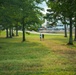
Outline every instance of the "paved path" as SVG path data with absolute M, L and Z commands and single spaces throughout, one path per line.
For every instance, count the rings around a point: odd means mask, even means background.
M 63 34 L 60 33 L 44 33 L 42 34 L 51 35 L 65 35 L 62 33 Z M 26 31 L 33 34 L 40 34 L 40 32 L 30 31 Z M 23 31 L 18 31 L 21 32 Z

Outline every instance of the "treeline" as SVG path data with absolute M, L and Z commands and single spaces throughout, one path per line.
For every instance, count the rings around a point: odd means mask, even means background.
M 25 30 L 26 28 L 30 30 L 35 29 L 33 30 L 37 30 L 38 27 L 42 24 L 44 20 L 42 18 L 42 13 L 39 11 L 43 9 L 39 7 L 38 4 L 39 4 L 45 0 L 0 0 L 0 28 L 2 28 L 6 30 L 6 37 L 8 38 L 12 38 L 14 36 L 13 31 L 14 28 L 16 31 L 16 36 L 18 36 L 18 29 L 22 29 L 23 35 L 22 41 L 23 41 L 27 40 L 25 38 Z
M 67 30 L 66 25 L 69 25 L 70 29 L 69 30 L 69 40 L 68 45 L 73 45 L 73 31 L 72 33 L 73 27 L 75 27 L 75 31 L 74 35 L 75 33 L 74 37 L 74 41 L 76 41 L 76 0 L 48 0 L 47 4 L 49 8 L 49 9 L 46 10 L 50 13 L 47 13 L 45 17 L 49 22 L 51 22 L 50 26 L 51 25 L 56 25 L 56 24 L 58 21 L 59 20 L 64 24 L 65 28 L 65 37 L 67 37 Z

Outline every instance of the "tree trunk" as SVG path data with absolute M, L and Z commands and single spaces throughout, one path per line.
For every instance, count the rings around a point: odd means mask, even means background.
M 9 37 L 12 38 L 12 30 L 10 26 L 9 33 Z
M 67 25 L 66 24 L 64 25 L 65 31 L 64 29 L 65 34 L 64 37 L 67 37 Z M 64 18 L 64 22 L 66 22 L 65 16 Z
M 24 21 L 24 17 L 23 17 L 22 21 L 23 29 L 22 27 L 23 35 L 23 43 L 25 40 L 25 28 Z
M 68 18 L 70 19 L 70 26 L 69 37 L 69 41 L 68 45 L 73 45 L 73 38 L 72 34 L 73 36 L 72 31 L 72 17 Z
M 6 38 L 9 38 L 9 35 L 8 28 L 6 28 Z
M 65 25 L 65 31 L 64 29 L 65 34 L 64 37 L 67 37 L 67 25 Z
M 75 34 L 74 41 L 76 41 L 76 25 L 75 28 Z
M 16 36 L 18 36 L 18 26 L 16 26 Z
M 13 27 L 12 28 L 12 36 L 14 36 Z

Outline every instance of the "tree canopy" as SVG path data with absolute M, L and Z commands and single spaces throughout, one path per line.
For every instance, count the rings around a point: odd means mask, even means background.
M 45 0 L 0 0 L 0 24 L 3 25 L 4 28 L 11 28 L 16 25 L 17 22 L 19 22 L 22 27 L 23 31 L 23 38 L 24 40 L 22 41 L 25 41 L 25 29 L 27 26 L 26 25 L 30 26 L 31 25 L 37 25 L 38 23 L 38 25 L 42 23 L 43 21 L 44 20 L 40 18 L 42 18 L 42 12 L 41 14 L 40 10 L 43 10 L 37 5 L 43 2 Z
M 73 21 L 73 17 L 74 19 L 76 12 L 76 8 L 75 10 L 76 6 L 76 0 L 48 0 L 47 4 L 49 8 L 51 8 L 55 13 L 56 11 L 57 15 L 61 15 L 65 17 L 69 20 L 70 29 L 69 34 L 69 40 L 68 44 L 73 45 L 73 37 L 72 33 Z M 62 17 L 61 16 L 61 18 L 62 18 Z

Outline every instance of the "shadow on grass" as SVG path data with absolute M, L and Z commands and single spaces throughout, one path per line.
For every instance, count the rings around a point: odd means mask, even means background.
M 52 50 L 51 51 L 47 49 L 46 47 L 45 47 L 41 43 L 38 43 L 38 42 L 36 43 L 36 42 L 30 42 L 30 41 L 21 42 L 20 39 L 15 39 L 13 38 L 13 39 L 5 39 L 3 38 L 1 39 L 0 43 L 2 47 L 1 51 L 3 52 L 1 54 L 3 53 L 4 54 L 4 56 L 2 55 L 1 60 L 2 62 L 4 62 L 4 64 L 3 63 L 1 63 L 1 71 L 2 72 L 1 75 L 4 73 L 5 73 L 6 75 L 11 75 L 11 71 L 12 71 L 12 75 L 24 75 L 27 74 L 27 75 L 73 75 L 73 73 L 75 73 L 76 72 L 76 50 L 55 50 L 56 51 Z M 57 38 L 56 40 L 61 41 L 62 39 L 61 40 L 58 40 Z M 13 48 L 13 50 L 11 50 L 10 48 Z M 72 70 L 72 74 L 70 74 Z M 5 49 L 7 48 L 7 51 Z M 48 69 L 48 67 L 51 67 Z M 7 48 L 9 46 L 9 48 Z M 5 50 L 4 52 L 3 50 Z M 43 58 L 45 59 L 43 60 Z M 9 63 L 11 63 L 10 65 Z M 54 69 L 53 67 L 55 67 Z M 43 71 L 41 72 L 41 70 Z M 58 74 L 55 74 L 58 73 Z M 8 50 L 8 49 L 10 49 Z M 6 52 L 8 52 L 6 53 Z M 4 57 L 2 58 L 2 57 Z M 54 58 L 56 58 L 54 59 Z M 24 59 L 26 59 L 24 60 Z M 21 61 L 23 61 L 21 62 Z M 43 64 L 43 63 L 45 63 Z M 44 67 L 44 66 L 46 66 Z M 14 73 L 14 72 L 16 72 Z M 59 73 L 60 72 L 60 74 Z M 47 42 L 48 43 L 48 42 Z M 17 48 L 16 47 L 17 47 Z M 16 48 L 16 49 L 15 48 Z M 18 50 L 17 50 L 18 49 Z M 5 53 L 4 53 L 5 52 Z M 49 53 L 50 52 L 50 53 Z M 5 55 L 6 55 L 6 56 Z M 45 57 L 45 58 L 44 57 Z M 53 62 L 53 63 L 52 63 Z M 48 70 L 47 69 L 48 69 Z M 7 71 L 8 71 L 8 72 Z M 38 73 L 39 72 L 39 73 Z M 46 72 L 46 73 L 45 73 Z M 53 72 L 53 73 L 52 73 Z M 35 74 L 36 73 L 36 74 Z M 67 74 L 68 73 L 68 74 Z
M 24 46 L 28 47 L 26 46 L 32 47 L 41 45 L 39 44 L 41 43 L 32 42 L 25 40 L 27 41 L 23 42 L 19 39 L 21 38 L 16 38 L 18 39 L 14 38 L 10 39 L 12 38 L 0 38 L 0 48 L 5 48 L 11 46 L 11 45 L 15 47 L 20 46 Z

